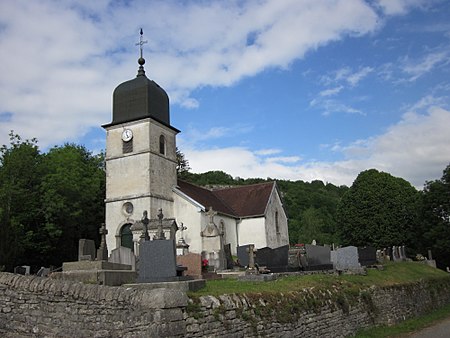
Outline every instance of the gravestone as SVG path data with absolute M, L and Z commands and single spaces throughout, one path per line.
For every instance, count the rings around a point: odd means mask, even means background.
M 308 266 L 304 270 L 328 270 L 333 269 L 333 265 L 331 262 L 331 251 L 329 247 L 314 245 L 306 244 L 305 246 L 307 262 Z
M 136 267 L 136 258 L 134 254 L 131 249 L 126 247 L 121 246 L 111 251 L 108 261 L 112 263 L 116 263 L 121 264 L 130 265 L 132 270 L 134 271 Z
M 97 251 L 97 255 L 96 260 L 101 261 L 107 261 L 108 259 L 108 251 L 106 241 L 106 235 L 108 234 L 108 230 L 106 228 L 104 223 L 100 226 L 99 232 L 101 236 L 101 241 L 99 249 Z
M 404 245 L 400 247 L 401 259 L 402 261 L 406 261 L 407 259 L 406 253 L 406 249 Z
M 188 253 L 184 255 L 179 255 L 176 257 L 176 261 L 179 266 L 183 266 L 187 268 L 187 269 L 184 274 L 185 276 L 189 276 L 199 278 L 201 278 L 202 272 L 202 258 L 200 254 L 194 253 Z
M 367 246 L 369 247 L 359 247 L 358 250 L 359 261 L 362 266 L 367 266 L 377 264 L 376 249 L 373 247 Z
M 248 252 L 249 245 L 245 245 L 237 247 L 237 254 L 240 266 L 247 266 L 249 265 Z
M 14 269 L 14 273 L 24 275 L 29 275 L 30 273 L 30 266 L 25 266 L 25 265 L 23 266 L 16 266 Z
M 288 269 L 289 271 L 293 271 L 304 270 L 307 266 L 306 251 L 305 247 L 302 243 L 301 245 L 295 245 L 295 247 L 289 250 L 288 255 Z
M 226 269 L 233 269 L 234 265 L 231 250 L 231 244 L 227 244 L 225 245 L 224 246 L 224 250 L 226 262 Z
M 37 273 L 36 275 L 39 277 L 48 277 L 50 273 L 50 268 L 41 267 Z
M 87 260 L 90 261 L 95 260 L 96 256 L 96 249 L 94 240 L 86 239 L 81 239 L 79 240 L 78 253 L 78 260 L 81 261 Z
M 385 249 L 386 255 L 386 257 L 388 261 L 392 261 L 393 259 L 393 254 L 392 249 L 393 248 L 389 247 Z
M 358 248 L 354 246 L 349 246 L 347 247 L 339 248 L 336 250 L 331 252 L 332 259 L 335 269 L 340 271 L 347 270 L 356 270 L 361 268 L 361 264 L 360 264 L 358 252 Z
M 148 283 L 152 282 L 176 280 L 177 273 L 176 272 L 176 251 L 175 242 L 172 240 L 154 240 L 150 241 L 145 241 L 140 244 L 138 265 L 138 274 L 137 283 Z
M 162 209 L 159 209 L 158 217 L 159 221 L 158 231 L 151 242 L 149 239 L 147 227 L 149 223 L 146 210 L 144 211 L 142 220 L 143 228 L 142 240 L 139 246 L 139 258 L 137 266 L 138 275 L 137 280 L 138 283 L 147 283 L 167 281 L 173 281 L 177 280 L 176 249 L 175 241 L 171 239 L 166 240 L 162 224 L 163 216 Z
M 255 266 L 255 257 L 257 249 L 256 249 L 254 244 L 250 244 L 248 247 L 247 251 L 249 263 L 246 272 L 248 274 L 253 274 L 258 273 L 258 272 Z
M 187 227 L 182 224 L 184 223 L 181 223 L 179 228 L 181 236 L 177 243 L 176 248 L 177 246 L 177 256 L 180 255 L 185 255 L 189 253 L 189 245 L 185 242 L 184 235 L 184 230 L 187 230 Z
M 274 249 L 266 247 L 259 249 L 256 253 L 256 263 L 260 266 L 264 266 L 272 272 L 284 272 L 288 271 L 289 245 L 285 245 Z
M 396 246 L 393 246 L 392 248 L 393 260 L 397 262 L 402 260 L 401 257 L 400 251 L 400 247 Z

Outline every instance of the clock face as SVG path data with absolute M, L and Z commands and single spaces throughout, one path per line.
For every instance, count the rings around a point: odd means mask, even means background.
M 125 129 L 122 133 L 122 140 L 125 142 L 127 142 L 131 140 L 133 136 L 133 134 L 131 130 L 129 129 Z

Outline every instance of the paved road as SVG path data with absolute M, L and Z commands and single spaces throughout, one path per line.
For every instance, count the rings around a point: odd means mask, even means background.
M 450 336 L 450 318 L 448 318 L 430 327 L 424 329 L 418 332 L 412 334 L 407 337 L 411 338 L 449 338 Z

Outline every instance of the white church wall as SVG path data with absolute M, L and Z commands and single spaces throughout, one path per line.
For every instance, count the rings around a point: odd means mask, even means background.
M 271 195 L 266 209 L 265 218 L 265 230 L 267 238 L 267 247 L 275 248 L 289 244 L 288 231 L 288 224 L 286 215 L 282 206 L 281 200 L 275 188 Z
M 202 242 L 201 238 L 200 233 L 202 229 L 202 215 L 200 211 L 200 207 L 195 205 L 190 201 L 174 192 L 174 212 L 178 226 L 182 224 L 188 228 L 183 232 L 183 236 L 186 242 L 189 246 L 189 251 L 192 252 L 201 254 L 202 250 Z M 176 240 L 180 239 L 181 235 L 181 231 L 178 231 Z
M 246 218 L 241 221 L 238 226 L 238 232 L 239 246 L 250 244 L 254 244 L 258 248 L 262 248 L 267 246 L 266 236 L 265 225 L 264 217 L 259 217 L 255 218 Z
M 224 237 L 223 235 L 224 244 L 230 244 L 231 248 L 231 252 L 233 255 L 237 255 L 237 245 L 236 226 L 237 222 L 235 218 L 230 217 L 223 215 L 218 215 L 214 218 L 217 219 L 216 223 L 220 230 L 221 222 L 223 222 L 224 226 Z

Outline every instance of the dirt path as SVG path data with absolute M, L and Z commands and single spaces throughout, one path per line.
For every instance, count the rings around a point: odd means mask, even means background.
M 431 326 L 426 328 L 407 336 L 409 338 L 446 338 L 450 337 L 450 317 Z

